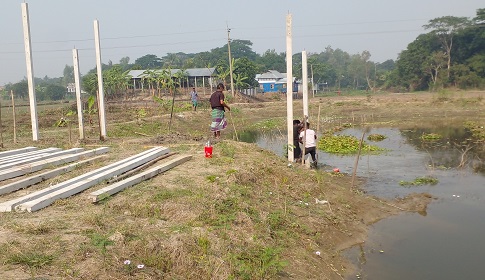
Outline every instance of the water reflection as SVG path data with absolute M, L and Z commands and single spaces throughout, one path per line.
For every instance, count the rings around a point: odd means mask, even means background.
M 427 192 L 438 198 L 427 208 L 427 215 L 405 214 L 381 221 L 373 226 L 366 242 L 345 253 L 359 268 L 360 279 L 432 279 L 448 280 L 463 279 L 485 279 L 485 266 L 481 263 L 485 257 L 485 243 L 482 238 L 485 231 L 485 220 L 483 216 L 485 209 L 485 169 L 484 165 L 485 151 L 483 144 L 473 142 L 468 131 L 460 128 L 436 127 L 434 128 L 371 128 L 368 134 L 381 134 L 387 136 L 386 140 L 371 143 L 388 150 L 380 155 L 363 155 L 359 162 L 357 174 L 366 179 L 364 189 L 370 194 L 382 197 L 404 196 L 413 192 Z M 254 131 L 248 140 L 283 157 L 286 133 L 277 132 L 262 134 Z M 328 154 L 319 151 L 319 161 L 321 168 L 330 170 L 335 167 L 346 173 L 352 173 L 355 156 L 344 156 Z M 438 179 L 438 184 L 408 187 L 400 186 L 399 181 L 411 181 L 422 176 L 432 176 Z M 421 135 L 430 133 L 440 134 L 442 138 L 435 141 L 423 141 Z M 352 128 L 340 133 L 361 137 L 362 129 Z

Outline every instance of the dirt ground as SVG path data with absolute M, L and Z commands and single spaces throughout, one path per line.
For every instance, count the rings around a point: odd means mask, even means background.
M 34 213 L 0 213 L 0 279 L 311 279 L 354 279 L 355 273 L 351 263 L 340 255 L 340 251 L 365 241 L 368 227 L 379 220 L 408 211 L 425 214 L 427 205 L 433 198 L 428 194 L 414 194 L 408 197 L 386 200 L 370 196 L 358 188 L 351 188 L 351 174 L 311 170 L 296 164 L 289 166 L 286 160 L 251 144 L 235 141 L 235 135 L 246 130 L 286 129 L 286 101 L 283 96 L 275 94 L 257 98 L 237 98 L 231 100 L 232 110 L 228 117 L 229 125 L 221 141 L 215 142 L 213 158 L 204 158 L 204 143 L 211 138 L 208 129 L 211 114 L 204 103 L 195 113 L 186 105 L 177 108 L 170 125 L 170 115 L 166 109 L 148 99 L 136 102 L 108 103 L 108 139 L 100 142 L 96 125 L 86 125 L 86 140 L 77 140 L 77 124 L 55 127 L 54 123 L 67 112 L 66 107 L 55 107 L 40 111 L 39 122 L 41 139 L 33 143 L 29 134 L 29 114 L 18 114 L 18 144 L 12 144 L 11 121 L 2 109 L 4 151 L 28 146 L 69 148 L 74 147 L 93 148 L 107 145 L 111 150 L 105 158 L 66 174 L 12 194 L 0 196 L 2 202 L 67 179 L 143 151 L 152 146 L 164 146 L 179 154 L 193 155 L 191 160 L 150 180 L 143 182 L 97 204 L 89 202 L 88 193 L 103 186 L 96 186 Z M 485 112 L 484 92 L 444 92 L 436 93 L 392 94 L 388 93 L 354 96 L 321 96 L 310 99 L 310 116 L 319 123 L 320 130 L 332 129 L 347 123 L 358 125 L 412 126 L 419 122 L 431 125 L 454 122 L 457 116 L 483 123 Z M 294 116 L 302 115 L 302 100 L 294 101 Z M 188 104 L 188 100 L 179 100 L 176 104 Z

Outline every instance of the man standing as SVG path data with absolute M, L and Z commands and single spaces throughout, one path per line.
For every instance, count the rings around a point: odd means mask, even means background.
M 212 110 L 211 115 L 212 119 L 211 126 L 210 126 L 215 138 L 219 140 L 221 131 L 228 125 L 225 119 L 225 107 L 230 111 L 230 107 L 226 104 L 224 100 L 225 96 L 224 97 L 223 91 L 225 87 L 221 82 L 217 86 L 216 91 L 212 94 L 210 98 L 210 102 Z
M 316 134 L 314 130 L 310 129 L 310 123 L 306 122 L 306 131 L 304 128 L 300 133 L 300 137 L 299 135 L 300 143 L 304 143 L 305 151 L 305 155 L 303 155 L 303 160 L 306 155 L 306 154 L 310 154 L 312 158 L 312 161 L 311 166 L 316 168 L 317 166 L 316 153 L 316 138 L 317 140 Z
M 189 94 L 191 94 L 191 98 L 192 104 L 194 111 L 196 111 L 198 103 L 198 95 L 196 91 L 195 87 L 193 87 L 192 92 Z

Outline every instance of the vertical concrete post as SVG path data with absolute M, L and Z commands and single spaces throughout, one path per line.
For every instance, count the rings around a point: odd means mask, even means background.
M 73 56 L 73 61 L 74 75 L 75 83 L 76 97 L 77 107 L 78 121 L 79 135 L 79 139 L 82 140 L 84 139 L 83 118 L 82 105 L 81 97 L 80 76 L 79 65 L 78 52 L 77 48 L 72 50 Z
M 288 148 L 288 162 L 294 162 L 293 145 L 293 87 L 292 64 L 292 15 L 288 14 L 286 18 L 286 52 L 287 74 L 287 90 L 286 94 L 287 98 L 287 114 Z
M 302 76 L 303 96 L 303 108 L 304 116 L 307 117 L 309 116 L 308 109 L 308 76 L 307 57 L 307 53 L 306 51 L 302 51 Z
M 105 108 L 104 99 L 103 78 L 102 74 L 101 51 L 100 45 L 99 26 L 98 20 L 94 20 L 95 45 L 96 53 L 97 77 L 98 75 L 98 97 L 97 95 L 98 102 L 98 106 L 100 129 L 100 139 L 105 140 L 107 135 L 106 128 Z
M 30 28 L 28 8 L 28 3 L 21 3 L 22 11 L 23 30 L 24 36 L 25 53 L 27 70 L 27 77 L 29 94 L 31 121 L 33 141 L 38 141 L 39 137 L 37 111 L 34 76 L 32 54 L 31 43 Z

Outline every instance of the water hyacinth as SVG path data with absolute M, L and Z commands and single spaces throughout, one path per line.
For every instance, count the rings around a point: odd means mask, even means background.
M 318 149 L 328 153 L 343 154 L 354 154 L 359 151 L 360 141 L 355 136 L 345 135 L 340 135 L 324 134 L 320 139 L 317 144 Z M 373 145 L 369 145 L 363 141 L 361 151 L 362 154 L 377 153 L 385 150 Z

